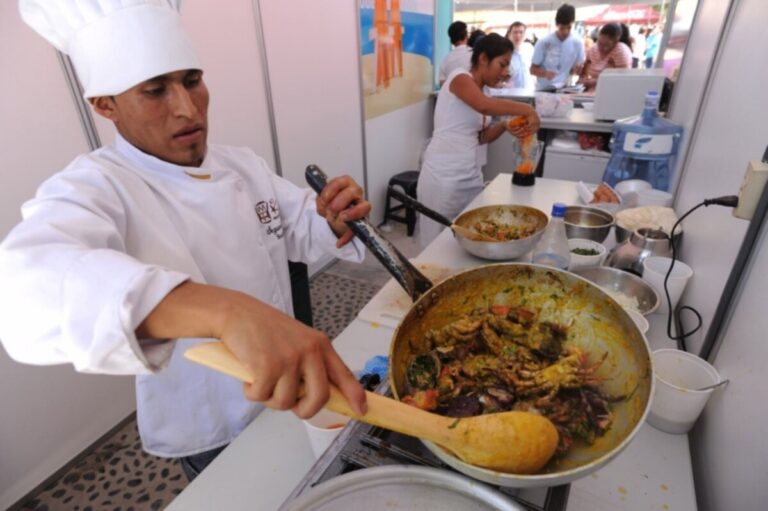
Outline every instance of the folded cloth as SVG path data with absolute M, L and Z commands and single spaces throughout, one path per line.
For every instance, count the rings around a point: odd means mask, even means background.
M 365 363 L 362 373 L 363 375 L 368 374 L 376 374 L 382 381 L 386 379 L 388 374 L 388 356 L 374 356 Z

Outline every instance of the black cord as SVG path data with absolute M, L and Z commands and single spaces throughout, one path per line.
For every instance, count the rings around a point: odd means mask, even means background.
M 667 331 L 667 335 L 670 339 L 678 342 L 680 349 L 687 351 L 685 343 L 685 339 L 698 331 L 703 325 L 703 321 L 699 312 L 690 306 L 682 306 L 677 309 L 677 314 L 676 319 L 681 331 L 680 335 L 673 335 L 671 327 L 673 316 L 673 312 L 668 287 L 668 281 L 673 270 L 677 257 L 677 249 L 674 236 L 677 228 L 685 218 L 701 207 L 706 207 L 712 205 L 718 205 L 735 208 L 738 204 L 738 196 L 723 196 L 712 199 L 707 199 L 690 209 L 677 220 L 670 232 L 670 244 L 672 252 L 672 256 L 670 265 L 664 279 L 664 290 L 667 301 L 668 312 Z M 693 329 L 687 332 L 683 332 L 682 313 L 685 310 L 689 310 L 696 316 L 697 324 Z

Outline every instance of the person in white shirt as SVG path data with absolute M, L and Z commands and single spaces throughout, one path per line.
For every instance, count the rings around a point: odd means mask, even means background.
M 646 47 L 645 27 L 640 27 L 637 33 L 633 38 L 632 53 L 633 54 L 632 65 L 633 68 L 638 68 L 643 61 Z
M 511 79 L 506 86 L 511 86 L 517 88 L 533 88 L 533 80 L 530 71 L 531 62 L 534 49 L 533 45 L 525 40 L 525 36 L 527 27 L 523 22 L 515 21 L 510 26 L 507 32 L 506 36 L 513 44 L 515 48 L 513 52 L 511 64 Z
M 451 24 L 448 29 L 448 35 L 453 46 L 452 50 L 444 59 L 440 66 L 438 79 L 441 87 L 447 78 L 455 68 L 462 69 L 466 71 L 470 69 L 471 63 L 472 49 L 467 45 L 469 36 L 467 26 L 463 21 L 456 21 Z
M 23 219 L 0 244 L 0 338 L 9 355 L 19 362 L 44 365 L 70 363 L 81 372 L 136 375 L 137 416 L 144 449 L 155 455 L 180 458 L 190 480 L 266 406 L 312 417 L 327 401 L 330 383 L 336 385 L 358 413 L 366 413 L 364 392 L 324 335 L 293 319 L 287 260 L 311 262 L 328 253 L 351 260 L 361 261 L 365 251 L 343 221 L 364 217 L 371 209 L 360 188 L 349 176 L 332 179 L 320 197 L 275 175 L 250 149 L 207 144 L 209 95 L 197 56 L 182 28 L 179 14 L 163 0 L 101 0 L 96 3 L 71 0 L 20 0 L 21 18 L 58 48 L 69 53 L 94 111 L 113 122 L 117 130 L 115 143 L 79 157 L 40 186 L 35 197 L 22 207 Z M 253 383 L 245 384 L 184 359 L 183 352 L 190 346 L 211 339 L 221 339 L 253 375 Z M 142 38 L 135 37 L 136 26 L 142 28 Z
M 455 218 L 483 188 L 481 167 L 482 151 L 488 143 L 495 141 L 506 131 L 517 137 L 524 137 L 536 132 L 539 126 L 539 119 L 533 107 L 525 103 L 489 97 L 483 93 L 484 87 L 492 87 L 509 77 L 509 66 L 512 56 L 513 46 L 510 41 L 493 32 L 479 40 L 473 49 L 471 71 L 455 69 L 448 77 L 438 96 L 435 110 L 433 135 L 425 151 L 417 186 L 417 198 L 425 205 L 451 219 Z M 440 233 L 444 226 L 420 214 L 417 225 L 417 236 L 420 244 L 423 248 Z M 491 116 L 524 116 L 527 123 L 521 128 L 510 128 L 506 118 L 490 123 Z
M 555 32 L 537 41 L 535 46 L 530 70 L 532 75 L 537 76 L 537 90 L 554 90 L 568 85 L 572 75 L 579 75 L 585 60 L 585 51 L 584 44 L 579 37 L 571 33 L 572 27 L 575 20 L 575 8 L 567 4 L 563 4 L 557 11 L 555 20 L 557 28 Z

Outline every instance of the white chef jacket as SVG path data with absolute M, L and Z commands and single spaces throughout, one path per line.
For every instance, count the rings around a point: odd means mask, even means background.
M 453 220 L 483 188 L 483 178 L 481 169 L 485 146 L 479 144 L 479 133 L 483 128 L 487 119 L 450 91 L 450 85 L 456 76 L 470 73 L 461 69 L 455 69 L 449 76 L 439 93 L 435 110 L 433 135 L 425 152 L 417 185 L 417 197 L 421 203 Z M 422 248 L 430 243 L 445 227 L 423 215 L 419 215 L 417 227 L 417 237 Z
M 162 161 L 137 149 L 118 135 L 115 144 L 79 157 L 64 170 L 46 181 L 22 210 L 24 221 L 14 228 L 0 246 L 0 338 L 11 357 L 21 362 L 36 364 L 72 363 L 78 371 L 114 374 L 136 374 L 138 424 L 145 450 L 155 455 L 174 457 L 191 455 L 228 444 L 263 408 L 243 397 L 241 382 L 183 359 L 183 351 L 204 339 L 179 339 L 170 343 L 136 338 L 134 331 L 152 309 L 174 288 L 186 280 L 242 291 L 289 314 L 293 313 L 287 260 L 311 262 L 327 253 L 360 262 L 365 252 L 358 240 L 338 250 L 334 233 L 315 209 L 315 194 L 275 175 L 250 149 L 210 145 L 202 167 L 185 167 Z

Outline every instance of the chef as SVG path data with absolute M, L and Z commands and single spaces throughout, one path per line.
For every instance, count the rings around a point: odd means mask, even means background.
M 293 319 L 287 260 L 311 262 L 326 254 L 360 262 L 365 252 L 343 221 L 365 217 L 371 209 L 360 188 L 349 176 L 332 179 L 320 197 L 275 175 L 262 158 L 246 148 L 207 145 L 207 111 L 209 96 L 199 62 L 176 11 L 168 0 L 19 0 L 23 20 L 71 58 L 94 111 L 115 123 L 116 143 L 81 156 L 40 186 L 34 199 L 22 206 L 23 220 L 0 245 L 0 338 L 12 358 L 31 365 L 71 363 L 80 372 L 136 375 L 137 419 L 145 451 L 158 456 L 179 458 L 190 480 L 266 407 L 291 410 L 302 419 L 314 415 L 328 399 L 329 382 L 338 386 L 358 413 L 365 413 L 365 394 L 324 335 Z M 255 381 L 244 386 L 233 379 L 183 359 L 184 350 L 211 337 L 222 340 L 249 369 Z M 298 398 L 299 382 L 303 381 L 307 393 Z

